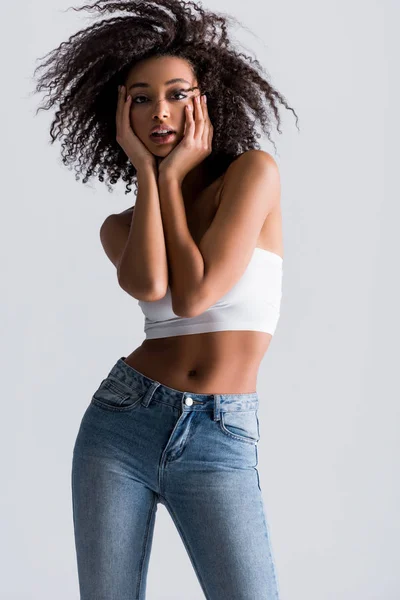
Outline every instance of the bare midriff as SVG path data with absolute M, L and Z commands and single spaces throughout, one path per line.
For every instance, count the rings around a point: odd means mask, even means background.
M 124 359 L 126 363 L 141 373 L 167 386 L 178 390 L 209 394 L 218 393 L 251 393 L 256 391 L 257 377 L 259 366 L 272 338 L 268 333 L 253 331 L 220 331 L 185 335 L 146 340 L 128 356 Z
M 271 334 L 259 331 L 229 330 L 167 337 L 144 340 L 142 344 L 125 358 L 125 362 L 141 373 L 169 387 L 182 391 L 210 394 L 217 393 L 252 393 L 256 391 L 257 377 L 260 363 L 268 348 L 272 338 Z M 220 177 L 207 188 L 187 212 L 187 222 L 193 238 L 197 243 L 210 225 L 218 207 L 223 177 Z M 256 244 L 259 247 L 283 255 L 281 212 L 280 206 L 269 214 L 263 226 Z M 124 217 L 129 227 L 131 218 L 129 213 Z

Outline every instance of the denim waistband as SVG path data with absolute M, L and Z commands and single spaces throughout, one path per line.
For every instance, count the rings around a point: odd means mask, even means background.
M 120 357 L 110 371 L 108 377 L 116 378 L 133 389 L 143 394 L 142 404 L 146 405 L 150 404 L 153 394 L 157 389 L 157 394 L 161 401 L 186 411 L 201 410 L 212 410 L 214 413 L 214 419 L 219 421 L 219 414 L 221 409 L 225 412 L 243 410 L 252 410 L 258 408 L 259 400 L 257 392 L 245 393 L 213 394 L 204 394 L 187 391 L 178 390 L 165 385 L 141 373 L 128 364 L 123 360 L 127 357 Z

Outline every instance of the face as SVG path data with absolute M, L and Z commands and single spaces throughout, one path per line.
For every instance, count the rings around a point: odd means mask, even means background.
M 163 56 L 159 58 L 146 59 L 134 66 L 127 76 L 125 83 L 127 91 L 132 97 L 130 113 L 130 123 L 134 132 L 144 144 L 150 152 L 159 157 L 165 157 L 182 139 L 184 135 L 185 117 L 185 105 L 193 103 L 192 98 L 200 93 L 199 89 L 191 89 L 198 85 L 190 64 L 185 60 L 178 57 Z M 162 144 L 150 136 L 151 130 L 155 125 L 164 125 L 177 133 L 170 140 Z M 178 78 L 185 80 L 166 83 L 170 80 Z

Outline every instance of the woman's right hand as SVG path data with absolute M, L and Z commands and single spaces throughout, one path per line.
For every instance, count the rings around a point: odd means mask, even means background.
M 120 86 L 118 92 L 118 101 L 116 115 L 116 140 L 122 148 L 138 172 L 147 166 L 157 169 L 157 165 L 156 156 L 151 153 L 136 135 L 133 130 L 130 123 L 130 116 L 131 100 L 126 100 L 126 91 L 125 86 Z

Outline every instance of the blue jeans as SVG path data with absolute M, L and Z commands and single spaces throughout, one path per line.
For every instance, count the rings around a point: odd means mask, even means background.
M 171 515 L 183 542 L 205 596 L 209 600 L 278 600 L 278 586 L 257 468 L 259 431 L 257 392 L 237 394 L 202 394 L 175 390 L 142 374 L 127 364 L 121 356 L 95 392 L 83 416 L 74 446 L 71 473 L 74 530 L 80 592 L 80 600 L 145 600 L 147 577 L 157 506 L 160 501 Z

